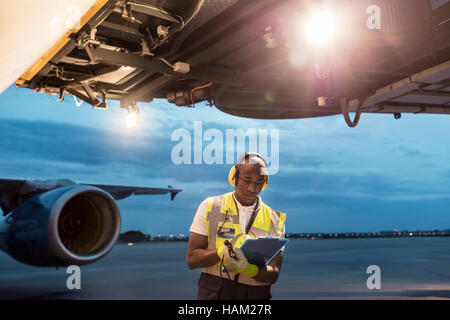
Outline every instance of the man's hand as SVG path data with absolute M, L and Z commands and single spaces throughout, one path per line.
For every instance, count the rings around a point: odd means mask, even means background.
M 233 273 L 237 274 L 242 273 L 250 277 L 256 276 L 258 272 L 258 268 L 256 265 L 250 264 L 244 254 L 240 248 L 235 248 L 233 249 L 237 259 L 232 258 L 229 252 L 228 247 L 224 247 L 223 251 L 224 261 L 224 265 L 227 271 L 235 272 Z
M 220 256 L 222 261 L 224 267 L 226 267 L 227 271 L 232 271 L 236 269 L 238 264 L 240 265 L 242 264 L 241 260 L 240 262 L 237 256 L 233 257 L 230 253 L 230 251 L 229 247 L 225 245 L 225 246 L 220 247 L 217 251 L 218 251 L 219 258 Z M 234 252 L 235 250 L 237 248 L 234 248 Z
M 219 264 L 221 264 L 226 267 L 228 271 L 231 271 L 233 265 L 234 266 L 236 264 L 237 260 L 231 257 L 228 246 L 224 245 L 224 246 L 218 248 L 217 251 L 217 255 L 218 255 L 220 259 Z

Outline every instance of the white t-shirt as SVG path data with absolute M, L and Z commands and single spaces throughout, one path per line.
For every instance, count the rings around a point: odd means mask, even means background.
M 207 236 L 206 223 L 206 217 L 207 199 L 205 199 L 199 206 L 194 218 L 193 222 L 190 228 L 190 232 L 192 232 L 203 235 Z M 245 232 L 248 223 L 251 218 L 253 212 L 255 207 L 256 203 L 252 205 L 248 206 L 243 206 L 232 193 L 238 207 L 239 219 L 239 223 L 242 231 Z M 285 235 L 285 226 L 283 226 L 282 239 Z M 258 196 L 259 199 L 258 204 L 258 209 L 259 209 L 261 201 L 260 197 Z

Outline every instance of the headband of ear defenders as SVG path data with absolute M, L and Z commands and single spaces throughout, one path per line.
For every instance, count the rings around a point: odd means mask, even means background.
M 231 186 L 235 186 L 236 182 L 236 178 L 237 178 L 239 173 L 238 170 L 238 164 L 242 164 L 245 163 L 245 159 L 248 155 L 249 159 L 253 157 L 261 158 L 259 159 L 263 160 L 264 164 L 266 164 L 266 162 L 264 158 L 259 154 L 255 152 L 247 152 L 239 157 L 237 164 L 230 169 L 228 177 L 228 180 Z M 267 187 L 268 183 L 268 175 L 267 175 L 264 183 L 262 189 L 263 190 Z

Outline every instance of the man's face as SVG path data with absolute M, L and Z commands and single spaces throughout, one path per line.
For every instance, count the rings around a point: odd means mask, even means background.
M 252 205 L 261 191 L 265 181 L 265 175 L 261 175 L 261 164 L 252 164 L 246 163 L 239 165 L 239 175 L 237 184 L 235 186 L 235 193 L 238 200 L 244 205 Z

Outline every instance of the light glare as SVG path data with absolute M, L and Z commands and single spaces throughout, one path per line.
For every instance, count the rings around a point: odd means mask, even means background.
M 55 27 L 58 23 L 59 25 L 60 19 L 60 18 L 56 16 L 57 17 L 55 17 L 48 23 L 53 27 Z
M 310 21 L 305 26 L 307 44 L 312 45 L 322 45 L 329 42 L 333 38 L 336 28 L 334 19 L 333 15 L 332 15 L 327 12 L 322 12 L 316 14 L 312 16 Z
M 122 66 L 119 68 L 123 71 L 129 71 L 135 68 L 132 67 L 130 66 Z
M 135 112 L 130 112 L 127 116 L 127 127 L 130 128 L 136 127 L 139 121 L 139 117 L 137 113 Z

